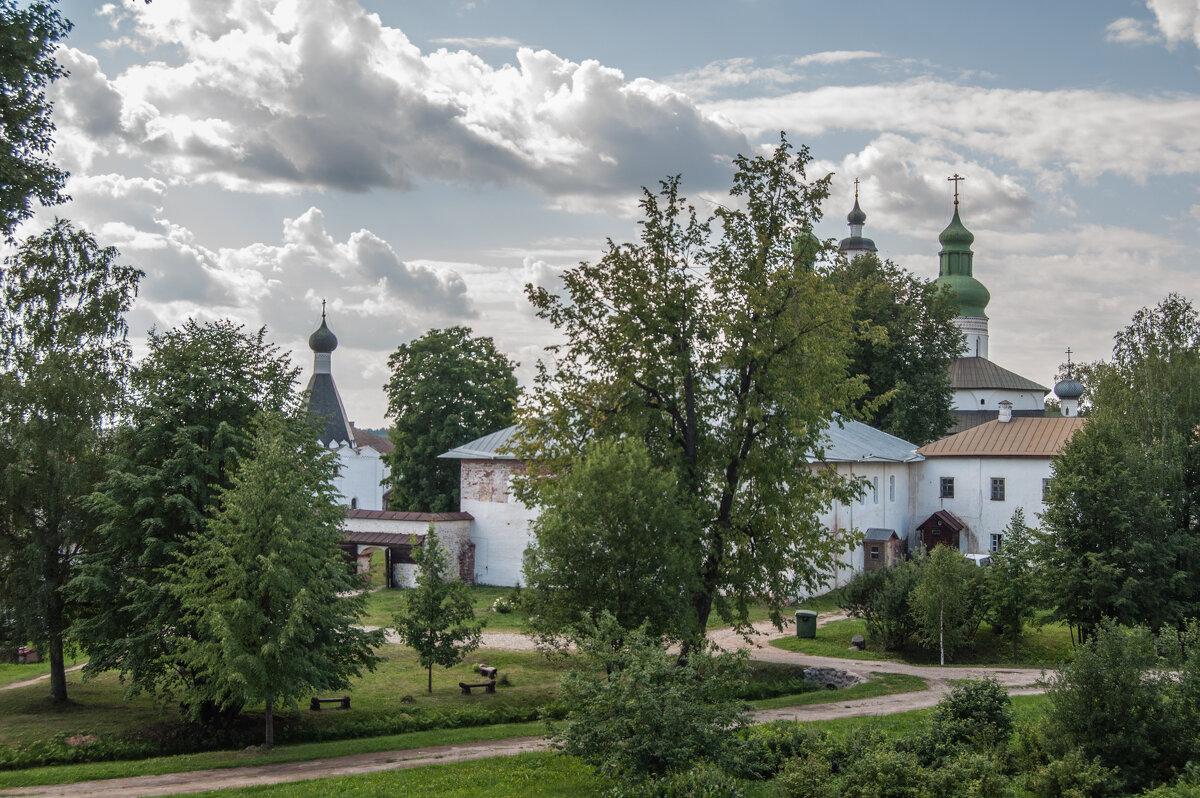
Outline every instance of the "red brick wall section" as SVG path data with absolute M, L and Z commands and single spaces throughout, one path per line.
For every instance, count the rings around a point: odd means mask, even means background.
M 461 464 L 461 499 L 485 502 L 506 503 L 510 501 L 508 491 L 509 479 L 513 474 L 524 470 L 524 464 L 512 461 L 474 460 L 464 460 Z
M 461 581 L 467 584 L 474 584 L 475 566 L 475 544 L 472 542 L 467 542 L 459 549 L 459 576 Z

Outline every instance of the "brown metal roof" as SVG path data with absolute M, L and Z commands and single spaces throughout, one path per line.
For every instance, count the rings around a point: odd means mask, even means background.
M 965 528 L 965 524 L 958 519 L 952 514 L 945 510 L 937 510 L 916 528 L 920 531 L 923 531 L 943 526 L 947 528 L 952 532 L 959 532 Z
M 348 519 L 409 521 L 430 522 L 469 521 L 474 520 L 471 514 L 464 512 L 434 513 L 406 512 L 356 509 L 347 509 L 346 514 Z
M 346 542 L 364 545 L 404 546 L 417 546 L 422 545 L 426 536 L 415 534 L 404 534 L 372 531 L 368 532 L 346 529 L 342 533 L 343 537 Z
M 1053 457 L 1065 444 L 1072 434 L 1082 427 L 1086 419 L 1078 417 L 1056 417 L 1026 418 L 1014 417 L 1010 422 L 991 421 L 931 443 L 917 450 L 925 458 L 934 457 Z
M 1001 367 L 991 361 L 981 357 L 962 357 L 952 362 L 950 368 L 950 378 L 952 389 L 1000 389 L 1024 391 L 1039 391 L 1043 394 L 1050 393 L 1048 388 Z
M 954 422 L 946 434 L 951 435 L 997 419 L 999 414 L 999 410 L 952 410 L 951 414 Z M 1012 417 L 1033 417 L 1037 418 L 1046 417 L 1046 410 L 1012 410 Z
M 370 446 L 381 454 L 387 454 L 393 451 L 396 446 L 386 438 L 358 428 L 351 421 L 351 430 L 354 436 L 355 443 L 357 447 Z

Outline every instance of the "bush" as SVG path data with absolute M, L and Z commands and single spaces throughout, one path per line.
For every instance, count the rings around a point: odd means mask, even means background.
M 1007 691 L 993 676 L 982 680 L 970 680 L 956 686 L 939 701 L 934 710 L 932 720 L 932 733 L 952 745 L 964 743 L 993 745 L 1007 742 L 1013 731 L 1013 712 Z
M 710 763 L 702 763 L 682 772 L 674 773 L 659 781 L 653 794 L 661 798 L 741 798 L 746 794 L 736 779 Z
M 701 649 L 693 650 L 681 665 L 660 640 L 647 635 L 644 628 L 624 631 L 607 612 L 591 630 L 575 635 L 577 645 L 596 667 L 568 673 L 562 680 L 561 698 L 569 709 L 565 723 L 552 725 L 553 740 L 560 749 L 627 783 L 684 769 L 704 759 L 720 767 L 734 762 L 745 741 L 733 732 L 744 724 L 745 703 L 734 697 L 745 680 L 745 653 L 716 655 Z M 595 674 L 602 669 L 609 674 L 607 680 Z
M 745 733 L 746 745 L 742 756 L 732 772 L 744 778 L 764 779 L 775 775 L 784 769 L 787 764 L 798 757 L 814 756 L 827 760 L 828 746 L 824 733 L 814 730 L 807 725 L 789 721 L 780 721 L 751 727 Z
M 1071 749 L 1060 759 L 1050 761 L 1025 778 L 1026 789 L 1033 798 L 1106 798 L 1123 794 L 1119 779 L 1114 771 L 1104 767 L 1094 760 L 1089 760 L 1077 749 Z
M 1123 627 L 1107 620 L 1098 625 L 1094 635 L 1077 650 L 1075 660 L 1062 667 L 1053 678 L 1049 692 L 1050 707 L 1045 735 L 1049 751 L 1062 757 L 1076 751 L 1083 762 L 1093 761 L 1118 773 L 1125 789 L 1132 792 L 1167 780 L 1188 761 L 1196 738 L 1195 721 L 1180 698 L 1181 686 L 1170 674 L 1157 669 L 1167 663 L 1159 661 L 1150 631 L 1144 627 Z
M 911 560 L 887 568 L 857 572 L 842 590 L 839 604 L 850 616 L 865 620 L 868 642 L 889 651 L 903 648 L 914 634 L 916 627 L 909 608 L 909 597 L 918 580 L 920 571 L 919 561 Z
M 513 612 L 513 603 L 510 597 L 502 596 L 496 598 L 491 608 L 492 611 L 499 614 L 507 614 Z

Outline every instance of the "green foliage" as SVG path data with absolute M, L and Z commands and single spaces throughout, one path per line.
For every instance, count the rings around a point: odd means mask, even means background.
M 1197 451 L 1200 415 L 1200 319 L 1189 301 L 1173 293 L 1154 308 L 1139 310 L 1128 327 L 1117 334 L 1112 363 L 1094 370 L 1090 378 L 1092 406 L 1087 425 L 1076 433 L 1054 461 L 1052 488 L 1042 520 L 1048 532 L 1042 557 L 1054 578 L 1049 584 L 1050 599 L 1057 607 L 1057 616 L 1078 627 L 1085 639 L 1105 616 L 1127 624 L 1179 625 L 1184 618 L 1200 614 L 1200 486 Z
M 633 437 L 615 441 L 603 440 L 590 443 L 569 470 L 545 481 L 539 494 L 543 509 L 532 525 L 534 543 L 526 550 L 524 572 L 529 588 L 523 598 L 535 630 L 548 638 L 560 634 L 586 617 L 610 612 L 620 626 L 631 629 L 646 623 L 648 634 L 686 640 L 696 633 L 696 623 L 691 602 L 695 579 L 692 569 L 698 558 L 694 549 L 696 524 L 670 470 L 655 466 L 644 444 Z
M 745 676 L 745 654 L 716 654 L 696 646 L 684 661 L 667 651 L 661 640 L 648 635 L 644 628 L 629 630 L 621 628 L 610 614 L 604 614 L 587 630 L 574 635 L 583 654 L 595 667 L 569 672 L 561 682 L 561 697 L 568 710 L 564 723 L 551 725 L 554 743 L 568 754 L 575 755 L 607 775 L 629 782 L 686 769 L 703 759 L 725 769 L 736 761 L 743 746 L 735 731 L 744 724 L 746 705 L 735 696 Z M 607 679 L 595 672 L 602 669 L 608 674 Z
M 1191 755 L 1200 718 L 1188 710 L 1186 702 L 1180 700 L 1180 685 L 1170 674 L 1159 669 L 1167 664 L 1159 659 L 1152 636 L 1146 627 L 1122 627 L 1106 619 L 1096 628 L 1093 636 L 1078 649 L 1075 660 L 1061 668 L 1051 681 L 1048 723 L 1045 734 L 1048 749 L 1060 758 L 1077 749 L 1083 761 L 1095 760 L 1098 764 L 1117 773 L 1125 789 L 1136 789 L 1166 780 L 1176 768 L 1181 768 Z
M 254 421 L 262 411 L 287 411 L 298 406 L 294 386 L 299 371 L 266 338 L 265 328 L 252 333 L 227 320 L 205 323 L 190 320 L 179 328 L 149 334 L 149 353 L 132 374 L 134 396 L 127 423 L 117 431 L 105 478 L 90 501 L 101 520 L 99 540 L 85 555 L 80 573 L 70 588 L 92 611 L 73 626 L 71 635 L 82 643 L 90 658 L 86 674 L 115 670 L 124 676 L 131 694 L 146 690 L 167 698 L 180 691 L 188 693 L 196 680 L 181 660 L 181 650 L 192 634 L 169 583 L 180 562 L 187 556 L 215 510 L 216 495 L 231 485 L 230 476 L 249 445 Z
M 432 330 L 408 344 L 401 344 L 389 358 L 390 378 L 384 388 L 388 397 L 387 416 L 395 421 L 387 433 L 395 448 L 388 458 L 392 476 L 392 510 L 442 512 L 459 510 L 459 462 L 436 459 L 448 450 L 510 425 L 519 391 L 514 373 L 515 364 L 497 350 L 491 337 L 473 336 L 469 328 L 454 327 L 442 330 Z
M 1106 798 L 1123 794 L 1120 781 L 1114 771 L 1101 765 L 1098 761 L 1087 759 L 1079 749 L 1070 749 L 1060 758 L 1051 760 L 1027 776 L 1024 783 L 1032 798 Z
M 554 366 L 542 364 L 531 399 L 522 409 L 517 454 L 529 463 L 528 478 L 516 488 L 526 505 L 543 505 L 542 490 L 573 467 L 586 440 L 628 437 L 644 441 L 656 466 L 669 470 L 677 484 L 681 515 L 694 518 L 691 604 L 700 630 L 712 614 L 743 625 L 755 597 L 773 596 L 772 618 L 778 622 L 785 597 L 813 591 L 832 572 L 840 545 L 819 523 L 820 510 L 834 500 L 849 501 L 855 486 L 832 469 L 810 469 L 807 458 L 819 450 L 825 424 L 863 392 L 862 380 L 848 378 L 846 353 L 851 323 L 844 300 L 820 271 L 832 251 L 811 236 L 830 179 L 806 181 L 807 150 L 794 154 L 785 139 L 770 156 L 735 158 L 736 172 L 728 203 L 718 206 L 712 222 L 700 219 L 681 193 L 678 177 L 663 181 L 659 193 L 644 192 L 640 241 L 610 245 L 598 263 L 583 263 L 563 274 L 564 296 L 531 286 L 526 290 L 539 316 L 554 325 L 564 343 L 550 348 Z
M 1003 534 L 1001 549 L 992 553 L 991 565 L 984 570 L 987 610 L 987 616 L 993 627 L 1002 631 L 1011 640 L 1013 664 L 1017 664 L 1019 643 L 1024 625 L 1036 618 L 1036 611 L 1039 605 L 1039 587 L 1041 582 L 1036 560 L 1036 543 L 1031 529 L 1025 525 L 1023 508 L 1017 508 Z
M 940 289 L 935 280 L 925 280 L 888 261 L 882 261 L 871 253 L 838 264 L 829 276 L 852 309 L 854 333 L 850 356 L 849 373 L 866 375 L 867 393 L 861 398 L 867 412 L 863 420 L 877 428 L 919 445 L 941 438 L 953 424 L 951 408 L 953 394 L 949 379 L 949 367 L 962 348 L 962 334 L 952 322 L 958 311 L 952 292 Z
M 733 777 L 711 763 L 700 763 L 687 770 L 670 774 L 656 783 L 647 792 L 651 795 L 662 798 L 742 798 L 745 794 L 743 786 Z
M 944 665 L 948 657 L 952 658 L 955 651 L 969 644 L 979 623 L 980 614 L 978 582 L 982 579 L 978 568 L 957 551 L 945 546 L 935 546 L 920 569 L 920 575 L 910 595 L 910 607 L 916 627 L 916 637 L 924 646 L 938 650 L 940 663 Z
M 119 411 L 124 394 L 129 355 L 124 314 L 132 305 L 141 271 L 117 263 L 118 252 L 60 219 L 47 230 L 24 240 L 15 254 L 6 258 L 0 278 L 0 565 L 0 645 L 34 642 L 51 660 L 51 696 L 65 702 L 64 636 L 79 606 L 64 592 L 82 549 L 93 537 L 96 521 L 83 501 L 103 475 L 103 425 Z M 5 3 L 0 9 L 7 17 L 13 10 Z
M 432 670 L 434 665 L 449 667 L 462 661 L 466 654 L 478 647 L 481 636 L 481 625 L 475 621 L 474 609 L 465 584 L 453 577 L 449 570 L 448 555 L 431 524 L 427 531 L 424 544 L 416 550 L 414 557 L 419 569 L 416 578 L 417 586 L 406 591 L 403 604 L 392 622 L 402 642 L 417 651 L 421 665 L 428 670 L 427 692 L 432 692 Z
M 962 743 L 995 745 L 1006 743 L 1013 731 L 1013 712 L 1007 690 L 993 676 L 980 680 L 970 680 L 953 687 L 950 692 L 939 701 L 932 716 L 932 735 L 948 744 L 957 745 Z
M 910 597 L 920 577 L 920 566 L 923 560 L 907 560 L 891 567 L 856 572 L 840 593 L 839 604 L 851 617 L 863 619 L 866 625 L 866 637 L 871 645 L 890 651 L 904 648 L 916 632 L 916 622 L 909 606 Z
M 340 528 L 345 515 L 333 483 L 338 465 L 334 454 L 322 446 L 308 421 L 276 414 L 264 415 L 228 487 L 216 497 L 219 507 L 172 581 L 186 623 L 197 631 L 182 653 L 183 665 L 198 676 L 199 698 L 227 707 L 260 702 L 266 703 L 266 746 L 273 746 L 273 711 L 276 704 L 291 706 L 314 693 L 348 688 L 351 678 L 378 662 L 371 649 L 384 641 L 382 631 L 367 632 L 357 626 L 364 603 L 355 578 L 346 566 L 340 547 Z
M 10 242 L 16 225 L 31 217 L 30 200 L 35 198 L 43 205 L 59 204 L 66 198 L 60 193 L 68 174 L 54 166 L 47 157 L 52 149 L 54 128 L 51 118 L 52 105 L 45 97 L 46 86 L 66 72 L 54 61 L 54 50 L 72 27 L 53 6 L 53 0 L 19 3 L 14 0 L 0 0 L 0 176 L 0 234 Z

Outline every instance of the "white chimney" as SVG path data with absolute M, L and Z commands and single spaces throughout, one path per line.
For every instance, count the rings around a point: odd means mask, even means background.
M 1012 419 L 1012 410 L 1013 406 L 1011 401 L 1004 400 L 999 403 L 999 410 L 998 421 L 1001 423 L 1009 423 Z

